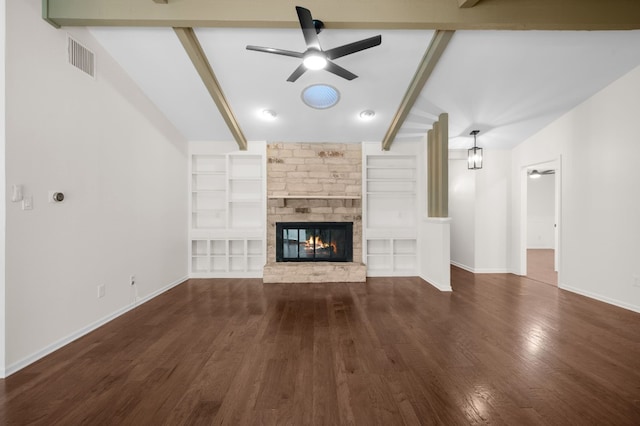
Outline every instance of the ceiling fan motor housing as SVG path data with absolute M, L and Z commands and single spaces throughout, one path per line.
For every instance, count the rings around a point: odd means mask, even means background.
M 324 29 L 324 25 L 323 21 L 315 19 L 313 19 L 313 25 L 317 34 L 318 34 Z

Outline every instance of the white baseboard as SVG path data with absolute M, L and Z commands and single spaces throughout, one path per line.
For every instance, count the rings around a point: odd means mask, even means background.
M 231 278 L 237 278 L 241 279 L 246 278 L 263 278 L 263 272 L 261 269 L 260 271 L 242 272 L 192 272 L 189 276 L 189 278 L 204 279 Z
M 188 276 L 184 276 L 163 287 L 136 301 L 136 306 L 145 303 L 150 300 L 165 292 L 178 285 L 188 280 L 189 278 Z
M 474 269 L 468 266 L 455 261 L 450 261 L 450 264 L 457 267 L 472 273 L 475 273 Z
M 635 305 L 624 302 L 604 296 L 594 293 L 562 284 L 557 285 L 561 289 L 565 290 L 609 304 L 629 310 L 640 313 L 640 306 Z
M 440 283 L 435 280 L 433 280 L 423 275 L 420 275 L 421 280 L 422 279 L 428 284 L 443 292 L 452 292 L 452 289 L 450 285 Z
M 477 274 L 501 273 L 509 273 L 508 269 L 504 268 L 505 269 L 493 268 L 472 268 L 468 266 L 454 261 L 449 261 L 452 265 L 460 268 L 472 273 Z
M 129 304 L 102 318 L 51 344 L 40 350 L 8 366 L 4 371 L 0 370 L 1 375 L 0 378 L 5 378 L 66 345 L 91 332 L 129 311 L 161 294 L 186 281 L 189 278 L 185 276 L 146 296 L 134 302 Z

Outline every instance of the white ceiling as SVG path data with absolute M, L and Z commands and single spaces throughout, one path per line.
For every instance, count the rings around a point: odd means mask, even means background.
M 488 148 L 511 148 L 624 74 L 640 64 L 640 31 L 613 32 L 457 31 L 398 134 L 395 140 L 422 140 L 439 113 L 449 112 L 450 149 L 472 146 L 471 130 L 479 128 L 478 145 Z M 376 35 L 382 34 L 382 45 L 334 61 L 360 77 L 350 82 L 325 71 L 308 71 L 294 83 L 286 82 L 287 78 L 299 64 L 299 59 L 245 50 L 248 44 L 298 51 L 306 50 L 300 29 L 271 29 L 199 28 L 196 34 L 247 140 L 266 140 L 272 142 L 351 142 L 382 141 L 434 32 L 419 30 L 351 30 L 325 29 L 319 36 L 323 50 Z M 173 31 L 168 28 L 112 28 L 90 28 L 96 38 L 188 140 L 233 140 L 231 134 Z M 316 110 L 304 105 L 300 96 L 303 89 L 316 82 L 335 86 L 341 94 L 339 104 L 327 110 Z M 278 115 L 274 122 L 263 121 L 258 115 L 262 109 L 273 109 Z M 359 121 L 358 114 L 367 108 L 377 112 L 373 121 Z

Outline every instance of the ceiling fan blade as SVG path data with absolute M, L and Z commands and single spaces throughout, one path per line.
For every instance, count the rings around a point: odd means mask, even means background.
M 292 51 L 274 48 L 249 45 L 248 45 L 247 44 L 246 49 L 249 50 L 256 51 L 281 55 L 299 58 L 303 58 L 303 53 Z
M 327 58 L 331 59 L 335 59 L 360 51 L 373 47 L 377 46 L 381 44 L 381 35 L 373 37 L 330 49 L 325 51 Z
M 358 77 L 358 76 L 354 74 L 342 67 L 330 61 L 327 61 L 327 66 L 326 64 L 325 70 L 326 70 L 347 80 L 352 80 Z
M 290 82 L 294 82 L 306 71 L 306 67 L 302 64 L 300 64 L 289 77 L 289 78 L 286 80 Z
M 317 50 L 321 50 L 319 41 L 314 23 L 311 14 L 311 12 L 307 9 L 296 5 L 296 9 L 298 16 L 301 28 L 303 32 L 304 37 L 307 48 L 312 48 Z

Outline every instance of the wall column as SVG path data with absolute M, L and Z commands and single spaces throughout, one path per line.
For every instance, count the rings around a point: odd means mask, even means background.
M 442 113 L 434 124 L 432 130 L 429 130 L 427 135 L 428 141 L 428 150 L 427 154 L 428 160 L 428 217 L 448 217 L 448 113 Z
M 428 210 L 428 217 L 423 220 L 420 227 L 420 239 L 422 248 L 421 255 L 421 266 L 420 277 L 442 291 L 452 291 L 450 280 L 450 224 L 451 220 L 448 215 L 448 113 L 442 113 L 427 134 L 427 174 L 428 184 L 427 188 Z

